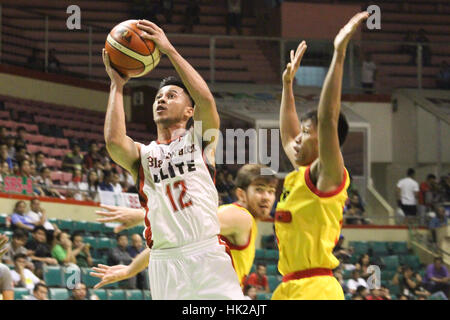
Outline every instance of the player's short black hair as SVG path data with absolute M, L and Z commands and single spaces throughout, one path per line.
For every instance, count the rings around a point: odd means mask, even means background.
M 338 137 L 340 146 L 342 146 L 345 141 L 348 134 L 349 129 L 349 125 L 347 120 L 345 116 L 342 112 L 339 113 L 338 126 Z M 318 123 L 318 111 L 319 110 L 316 109 L 309 111 L 302 115 L 300 120 L 303 122 L 304 121 L 310 119 L 315 123 L 316 127 Z
M 173 85 L 177 86 L 182 88 L 188 96 L 191 102 L 193 108 L 195 105 L 195 103 L 189 92 L 185 86 L 182 81 L 177 78 L 173 76 L 169 76 L 169 77 L 164 78 L 160 83 L 158 90 L 166 86 Z

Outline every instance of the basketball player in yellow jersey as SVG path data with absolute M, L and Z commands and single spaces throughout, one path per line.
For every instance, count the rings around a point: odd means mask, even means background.
M 245 280 L 249 273 L 253 264 L 255 255 L 255 243 L 257 235 L 257 221 L 270 217 L 270 212 L 275 200 L 275 195 L 278 182 L 277 178 L 273 175 L 262 175 L 261 170 L 265 166 L 254 164 L 247 164 L 240 168 L 235 179 L 235 193 L 238 200 L 234 203 L 220 206 L 218 210 L 218 215 L 220 226 L 220 238 L 224 240 L 231 250 L 233 264 L 242 287 L 244 287 Z
M 230 248 L 233 264 L 242 288 L 244 285 L 244 281 L 249 273 L 253 264 L 255 255 L 255 242 L 257 235 L 257 221 L 268 218 L 274 203 L 278 179 L 273 175 L 262 175 L 261 169 L 269 167 L 256 164 L 246 164 L 239 169 L 235 180 L 235 193 L 238 200 L 234 203 L 220 206 L 218 210 L 218 218 L 220 226 L 220 237 Z M 111 266 L 99 265 L 98 269 L 94 266 L 92 275 L 103 279 L 95 288 L 132 277 L 145 269 L 148 265 L 149 249 L 144 249 L 133 261 L 129 266 Z M 108 212 L 97 211 L 98 215 L 105 216 L 96 220 L 100 222 L 119 222 L 122 224 L 116 227 L 115 232 L 119 232 L 143 222 L 143 210 L 120 207 L 102 205 Z
M 344 293 L 338 281 L 333 277 L 332 270 L 338 266 L 339 262 L 332 252 L 340 234 L 344 204 L 347 197 L 346 190 L 349 184 L 349 176 L 344 166 L 340 146 L 344 141 L 348 131 L 348 125 L 344 116 L 340 113 L 341 91 L 343 68 L 347 44 L 361 22 L 368 17 L 368 12 L 362 12 L 355 15 L 340 31 L 334 41 L 334 55 L 322 89 L 318 109 L 308 113 L 299 120 L 296 111 L 292 85 L 297 70 L 306 48 L 304 40 L 298 47 L 295 54 L 291 50 L 291 60 L 283 74 L 283 89 L 280 114 L 280 126 L 282 145 L 295 170 L 286 176 L 282 195 L 278 204 L 275 219 L 275 228 L 280 254 L 278 268 L 283 277 L 283 281 L 273 293 L 272 299 L 277 300 L 294 299 L 309 300 L 316 299 L 327 300 L 344 299 Z

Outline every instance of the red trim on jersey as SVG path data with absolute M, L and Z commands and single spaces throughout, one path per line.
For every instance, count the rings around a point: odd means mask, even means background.
M 310 175 L 310 165 L 305 171 L 305 180 L 307 185 L 311 192 L 322 198 L 325 198 L 332 197 L 340 193 L 345 187 L 347 176 L 344 169 L 344 177 L 342 183 L 336 188 L 338 189 L 328 192 L 323 192 L 317 189 L 317 188 L 313 183 L 311 180 Z
M 333 276 L 333 273 L 331 269 L 321 268 L 313 268 L 311 269 L 307 269 L 290 273 L 284 276 L 282 281 L 285 282 L 292 280 L 297 280 L 305 278 L 308 278 L 316 276 Z
M 237 250 L 242 250 L 246 249 L 249 245 L 251 241 L 252 231 L 251 229 L 250 232 L 247 243 L 245 245 L 241 245 L 241 246 L 233 244 L 226 236 L 222 235 L 220 235 L 220 238 L 227 244 L 230 249 Z
M 151 228 L 151 225 L 148 216 L 149 209 L 147 205 L 148 203 L 148 199 L 144 191 L 143 190 L 145 182 L 145 175 L 143 169 L 143 167 L 141 161 L 141 148 L 138 144 L 139 160 L 138 182 L 139 186 L 138 191 L 139 195 L 143 198 L 141 205 L 145 210 L 146 211 L 144 219 L 145 225 L 146 227 L 144 233 L 145 239 L 148 247 L 151 248 L 153 244 Z
M 282 210 L 277 210 L 275 213 L 275 219 L 273 220 L 285 223 L 290 223 L 292 220 L 292 215 L 290 211 Z
M 230 248 L 228 247 L 227 243 L 222 240 L 220 235 L 218 235 L 218 238 L 219 244 L 225 246 L 226 253 L 229 255 L 232 263 L 233 269 L 235 269 L 234 263 Z

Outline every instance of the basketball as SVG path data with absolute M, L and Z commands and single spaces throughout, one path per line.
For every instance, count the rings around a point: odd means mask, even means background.
M 109 33 L 105 44 L 105 48 L 109 55 L 111 66 L 123 75 L 130 77 L 141 77 L 147 74 L 157 66 L 160 60 L 160 51 L 152 40 L 143 39 L 141 36 L 144 32 L 137 27 L 138 20 L 127 20 L 115 26 Z

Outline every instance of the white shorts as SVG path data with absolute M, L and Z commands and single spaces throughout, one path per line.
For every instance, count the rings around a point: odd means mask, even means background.
M 218 236 L 210 239 L 176 248 L 155 250 L 151 250 L 148 269 L 151 295 L 153 300 L 243 300 L 244 296 L 236 273 L 233 267 L 231 257 L 226 251 L 226 246 L 219 243 Z

